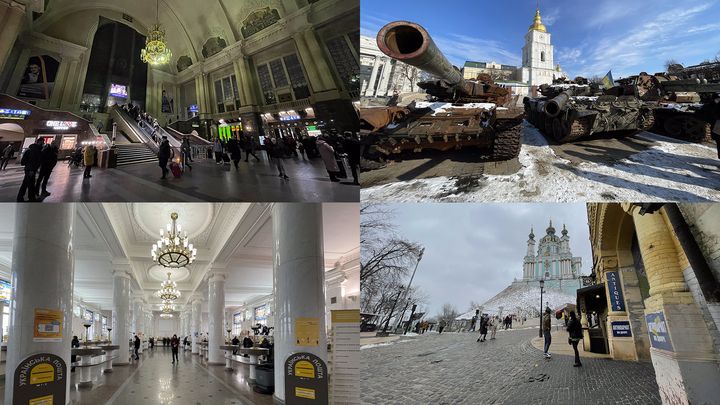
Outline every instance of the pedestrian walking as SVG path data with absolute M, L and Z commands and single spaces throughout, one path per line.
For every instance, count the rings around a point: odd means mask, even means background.
M 278 176 L 286 180 L 290 179 L 289 178 L 286 173 L 283 163 L 283 161 L 285 154 L 285 149 L 283 145 L 283 142 L 279 142 L 277 138 L 271 138 L 271 142 L 267 144 L 268 150 L 268 154 L 271 159 L 275 164 L 279 172 Z
M 9 162 L 12 158 L 15 152 L 14 147 L 12 143 L 9 143 L 5 148 L 3 151 L 2 157 L 2 161 L 0 161 L 0 170 L 6 170 L 6 168 Z
M 348 156 L 348 160 L 351 170 L 354 181 L 353 180 L 353 185 L 359 185 L 358 171 L 360 163 L 360 143 L 356 136 L 353 135 L 351 131 L 346 131 L 345 136 L 342 142 L 343 150 Z M 475 326 L 473 325 L 473 331 Z
M 260 161 L 260 160 L 255 154 L 255 153 L 257 146 L 256 141 L 253 135 L 250 135 L 246 137 L 244 144 L 245 148 L 246 156 L 245 162 L 249 162 L 249 157 L 252 156 L 257 160 L 255 161 Z
M 43 198 L 49 196 L 51 193 L 47 191 L 47 187 L 48 181 L 53 170 L 57 163 L 59 150 L 55 142 L 44 146 L 41 152 L 41 166 L 35 187 L 36 191 L 42 190 L 40 197 Z
M 136 360 L 139 360 L 139 356 L 138 352 L 140 347 L 140 338 L 139 338 L 136 333 L 134 336 L 134 353 Z
M 177 360 L 179 363 L 178 354 L 179 344 L 179 340 L 176 334 L 174 334 L 170 342 L 173 360 L 172 361 L 173 365 Z
M 544 355 L 547 359 L 552 357 L 548 351 L 551 344 L 551 309 L 548 307 L 546 307 L 542 322 L 543 327 L 544 345 Z
M 573 348 L 575 356 L 575 360 L 574 367 L 582 367 L 580 360 L 578 348 L 579 341 L 583 338 L 582 328 L 581 324 L 574 311 L 570 311 L 569 315 L 569 319 L 567 329 L 569 335 L 568 342 Z
M 174 157 L 174 152 L 171 148 L 168 140 L 166 136 L 163 136 L 159 148 L 158 157 L 159 165 L 162 170 L 162 175 L 161 179 L 166 179 L 168 171 L 167 165 L 168 161 Z
M 97 150 L 94 144 L 88 144 L 83 151 L 83 157 L 85 168 L 83 178 L 87 179 L 92 177 L 91 172 L 92 167 L 95 165 Z
M 219 138 L 215 138 L 213 142 L 213 152 L 215 157 L 216 163 L 217 165 L 223 164 L 223 145 Z
M 191 145 L 187 136 L 186 135 L 183 139 L 181 146 L 181 152 L 183 168 L 187 168 L 192 172 L 192 164 L 191 166 L 192 158 L 192 149 Z
M 32 202 L 37 201 L 36 178 L 37 173 L 41 166 L 42 160 L 42 149 L 41 145 L 43 141 L 42 139 L 38 139 L 35 143 L 31 144 L 23 154 L 20 164 L 24 166 L 24 178 L 17 197 L 17 202 L 24 202 L 25 194 L 28 193 L 28 200 Z
M 231 137 L 228 141 L 226 146 L 232 160 L 237 171 L 239 171 L 239 162 L 242 157 L 240 145 L 239 141 L 235 137 Z
M 489 339 L 493 340 L 496 338 L 496 334 L 498 327 L 499 322 L 500 324 L 500 318 L 496 316 L 490 320 L 490 324 L 489 325 L 491 333 L 491 338 Z
M 338 182 L 340 181 L 337 177 L 340 171 L 335 155 L 335 149 L 331 146 L 326 137 L 322 136 L 318 138 L 317 143 L 320 155 L 325 165 L 327 171 L 332 182 Z
M 441 319 L 438 325 L 439 326 L 438 333 L 441 334 L 444 329 L 446 325 L 446 321 Z
M 488 321 L 487 317 L 484 313 L 480 318 L 480 335 L 476 341 L 477 342 L 484 342 L 486 339 L 486 337 L 488 329 Z

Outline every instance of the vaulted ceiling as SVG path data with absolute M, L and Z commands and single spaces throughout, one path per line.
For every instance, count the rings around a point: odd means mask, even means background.
M 159 236 L 159 229 L 170 221 L 170 212 L 179 213 L 178 222 L 187 232 L 198 251 L 197 260 L 186 269 L 176 272 L 173 277 L 182 293 L 181 306 L 194 292 L 205 295 L 207 287 L 205 276 L 212 269 L 223 271 L 228 275 L 226 283 L 226 306 L 237 306 L 272 293 L 272 236 L 271 204 L 167 204 L 107 204 L 77 204 L 73 245 L 75 249 L 75 295 L 85 302 L 106 309 L 112 309 L 113 282 L 112 273 L 113 265 L 127 265 L 132 273 L 132 289 L 156 309 L 160 300 L 152 295 L 160 286 L 160 281 L 166 277 L 164 269 L 154 264 L 150 256 L 150 248 Z M 323 204 L 324 239 L 326 270 L 332 269 L 337 261 L 348 255 L 357 255 L 359 251 L 359 210 L 356 204 L 338 204 Z M 0 204 L 0 216 L 4 223 L 0 230 L 0 276 L 9 279 L 11 270 L 15 204 Z

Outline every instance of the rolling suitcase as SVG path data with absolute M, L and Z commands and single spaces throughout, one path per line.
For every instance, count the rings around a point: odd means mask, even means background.
M 181 178 L 183 174 L 182 168 L 180 164 L 176 162 L 172 162 L 170 166 L 170 169 L 172 173 L 175 178 Z

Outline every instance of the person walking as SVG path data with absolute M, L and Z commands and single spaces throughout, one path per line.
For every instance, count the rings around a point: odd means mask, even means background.
M 332 182 L 337 182 L 341 181 L 337 178 L 337 174 L 341 171 L 335 157 L 335 149 L 331 146 L 326 137 L 322 136 L 318 138 L 317 143 L 320 155 L 325 165 L 327 171 Z
M 578 320 L 574 311 L 570 311 L 569 315 L 569 319 L 567 329 L 569 336 L 568 342 L 573 348 L 575 356 L 575 360 L 574 367 L 582 367 L 580 360 L 578 348 L 579 341 L 582 340 L 583 336 L 581 323 L 579 319 Z
M 179 363 L 178 355 L 179 345 L 179 340 L 176 334 L 175 333 L 171 339 L 170 344 L 172 353 L 172 357 L 173 359 L 172 361 L 173 365 L 176 361 Z
M 88 144 L 83 151 L 83 157 L 85 168 L 83 178 L 87 179 L 92 177 L 91 170 L 95 163 L 95 161 L 97 150 L 93 144 Z
M 542 322 L 543 327 L 544 345 L 544 355 L 547 359 L 552 357 L 548 351 L 551 344 L 551 309 L 548 307 L 546 307 Z
M 438 333 L 441 334 L 444 329 L 446 325 L 446 321 L 443 319 L 444 320 L 440 320 L 439 325 Z
M 500 318 L 496 316 L 492 318 L 491 317 L 489 325 L 491 333 L 491 338 L 489 339 L 493 340 L 496 338 L 496 334 L 500 320 Z
M 353 185 L 359 185 L 358 171 L 360 163 L 360 143 L 356 136 L 353 136 L 352 132 L 346 130 L 345 136 L 342 142 L 343 149 L 348 156 L 348 162 L 350 166 L 352 174 L 354 180 Z
M 166 179 L 168 171 L 167 165 L 168 161 L 174 156 L 174 151 L 170 147 L 169 141 L 166 136 L 163 136 L 160 144 L 159 149 L 158 155 L 159 165 L 162 170 L 162 175 L 161 179 Z
M 139 338 L 136 333 L 134 336 L 134 351 L 135 359 L 138 360 L 139 360 L 139 356 L 138 352 L 140 347 L 140 338 Z
M 242 156 L 240 145 L 240 142 L 235 137 L 231 137 L 228 141 L 226 145 L 228 151 L 230 155 L 231 160 L 232 160 L 237 171 L 239 171 L 239 161 L 241 160 Z
M 14 154 L 14 147 L 12 143 L 9 143 L 5 148 L 2 155 L 2 159 L 0 162 L 0 170 L 6 170 L 6 168 L 9 162 L 12 158 Z
M 283 161 L 285 153 L 285 149 L 282 141 L 280 141 L 276 138 L 272 138 L 270 143 L 267 145 L 268 149 L 268 154 L 271 159 L 275 164 L 279 172 L 278 177 L 288 180 L 289 178 L 284 168 Z
M 42 198 L 51 195 L 47 190 L 48 181 L 53 170 L 57 163 L 59 150 L 54 141 L 53 143 L 44 146 L 41 153 L 41 166 L 35 188 L 37 190 L 42 190 L 40 197 Z
M 192 172 L 192 164 L 191 166 L 192 158 L 192 149 L 191 145 L 187 136 L 186 135 L 183 139 L 181 146 L 181 153 L 183 168 L 187 168 Z
M 21 163 L 24 167 L 24 178 L 17 197 L 17 202 L 25 202 L 24 198 L 26 193 L 28 194 L 28 199 L 31 203 L 37 201 L 37 191 L 35 187 L 36 183 L 36 175 L 41 166 L 42 160 L 42 149 L 41 145 L 43 140 L 39 138 L 36 142 L 29 146 L 27 150 L 22 154 Z
M 484 313 L 480 318 L 480 335 L 476 341 L 477 342 L 484 342 L 486 339 L 486 337 L 488 329 L 488 318 Z
M 217 165 L 223 164 L 223 145 L 219 138 L 215 138 L 213 142 L 213 152 L 215 157 L 216 163 Z
M 255 139 L 253 135 L 250 135 L 246 137 L 245 142 L 245 147 L 246 157 L 245 162 L 248 162 L 251 155 L 257 160 L 255 161 L 260 161 L 260 159 L 255 155 L 255 151 L 257 146 Z
M 79 348 L 80 344 L 79 340 L 77 336 L 73 336 L 73 338 L 71 342 L 71 348 Z M 77 360 L 76 355 L 72 354 L 71 355 L 71 363 L 75 363 Z M 73 365 L 71 368 L 71 372 L 75 372 L 75 368 Z

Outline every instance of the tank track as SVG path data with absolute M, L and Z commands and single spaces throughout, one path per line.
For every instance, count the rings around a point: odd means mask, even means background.
M 563 139 L 557 141 L 565 143 L 573 142 L 583 137 L 591 134 L 591 130 L 592 128 L 590 118 L 585 117 L 574 120 L 572 124 L 568 135 Z
M 516 158 L 519 154 L 521 146 L 521 142 L 522 126 L 520 121 L 514 125 L 502 125 L 496 128 L 497 134 L 492 147 L 492 158 L 495 160 L 508 160 Z

